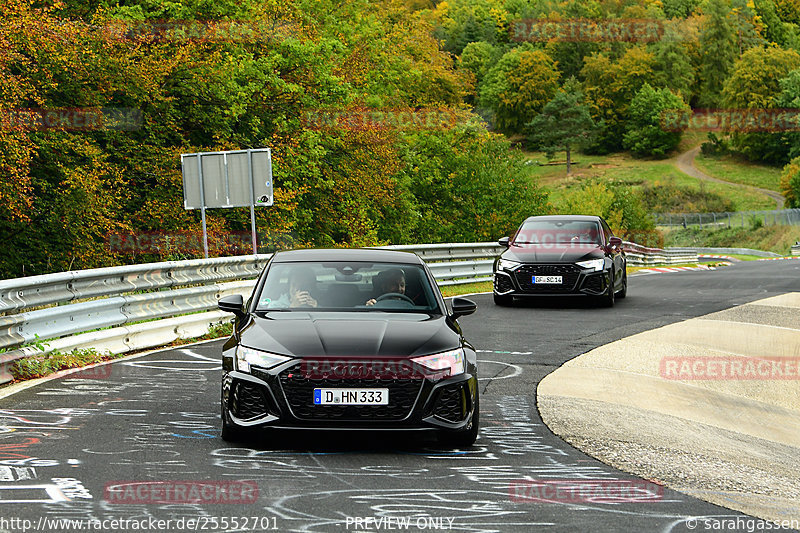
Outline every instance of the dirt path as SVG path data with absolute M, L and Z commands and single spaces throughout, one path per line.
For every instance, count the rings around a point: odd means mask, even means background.
M 783 209 L 784 205 L 784 197 L 777 192 L 748 185 L 731 182 L 712 177 L 702 172 L 694 166 L 694 160 L 700 151 L 700 146 L 696 147 L 681 154 L 677 157 L 676 164 L 679 170 L 690 176 L 698 179 L 731 185 L 756 191 L 766 195 L 776 201 L 776 209 Z

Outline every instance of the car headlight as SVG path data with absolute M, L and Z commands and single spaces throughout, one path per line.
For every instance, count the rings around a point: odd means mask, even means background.
M 505 259 L 500 259 L 498 262 L 498 270 L 506 270 L 511 271 L 522 263 L 519 262 Z
M 579 267 L 593 270 L 594 271 L 602 271 L 604 267 L 604 259 L 595 259 L 576 263 Z
M 292 358 L 280 355 L 262 351 L 242 346 L 238 346 L 236 349 L 237 368 L 241 371 L 246 372 L 250 372 L 250 365 L 261 367 L 267 369 L 272 368 Z
M 463 348 L 458 349 L 431 355 L 413 358 L 411 360 L 433 371 L 449 371 L 449 376 L 453 376 L 461 374 L 465 372 L 465 356 Z

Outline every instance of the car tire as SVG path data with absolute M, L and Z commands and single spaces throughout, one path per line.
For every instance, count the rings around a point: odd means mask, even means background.
M 247 430 L 236 425 L 229 419 L 224 403 L 221 401 L 221 418 L 222 422 L 221 426 L 221 437 L 224 441 L 233 443 L 243 441 L 247 436 Z
M 475 405 L 469 427 L 465 429 L 457 431 L 441 432 L 438 437 L 440 442 L 450 447 L 465 448 L 472 446 L 478 437 L 479 429 L 479 417 L 480 405 L 478 392 L 476 388 Z
M 499 306 L 509 307 L 513 305 L 513 296 L 507 295 L 503 295 L 493 294 L 494 303 Z
M 626 272 L 623 274 L 622 289 L 616 294 L 616 298 L 622 299 L 626 298 L 627 292 L 627 274 Z
M 614 306 L 615 300 L 615 293 L 614 286 L 615 284 L 613 270 L 610 274 L 610 278 L 608 286 L 606 293 L 600 296 L 600 303 L 602 307 L 606 307 L 610 308 Z

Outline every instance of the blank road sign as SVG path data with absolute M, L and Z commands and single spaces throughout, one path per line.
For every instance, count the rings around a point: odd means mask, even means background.
M 262 149 L 186 154 L 181 154 L 184 191 L 184 209 L 198 209 L 203 207 L 210 208 L 225 208 L 251 206 L 273 206 L 271 152 L 268 148 Z M 197 164 L 201 160 L 202 168 Z

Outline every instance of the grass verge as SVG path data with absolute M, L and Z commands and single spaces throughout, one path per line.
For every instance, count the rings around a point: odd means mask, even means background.
M 532 162 L 527 166 L 529 176 L 550 193 L 550 200 L 557 208 L 563 205 L 568 198 L 590 180 L 614 181 L 629 185 L 635 189 L 646 187 L 685 189 L 686 193 L 694 198 L 693 206 L 649 205 L 645 207 L 654 212 L 687 212 L 717 210 L 727 211 L 770 210 L 775 208 L 775 201 L 759 192 L 727 184 L 702 181 L 682 173 L 675 164 L 675 159 L 653 160 L 636 159 L 627 154 L 619 153 L 605 156 L 576 154 L 572 174 L 567 177 L 565 165 L 548 166 L 545 153 L 527 151 L 523 154 Z M 728 165 L 731 172 L 737 175 L 746 175 L 750 166 L 738 168 L 732 160 Z M 769 176 L 772 169 L 768 167 L 759 167 L 760 175 Z M 556 153 L 555 160 L 562 161 L 566 158 L 563 153 Z M 721 202 L 726 204 L 726 209 L 712 209 Z M 716 169 L 710 175 L 726 179 L 723 175 L 717 176 Z
M 731 155 L 722 156 L 718 158 L 705 156 L 701 154 L 695 160 L 695 166 L 703 172 L 713 177 L 734 183 L 742 184 L 780 192 L 779 185 L 782 168 L 754 164 Z
M 491 281 L 484 282 L 472 283 L 460 285 L 450 285 L 441 287 L 442 294 L 446 297 L 456 296 L 464 294 L 480 293 L 485 292 L 491 292 L 493 289 L 493 285 Z
M 763 226 L 758 228 L 746 227 L 715 229 L 702 229 L 696 228 L 676 229 L 665 232 L 665 246 L 672 247 L 720 247 L 747 248 L 774 252 L 786 256 L 791 255 L 791 245 L 800 239 L 800 226 Z
M 67 369 L 79 368 L 128 356 L 137 353 L 137 351 L 121 354 L 101 353 L 91 347 L 84 349 L 75 349 L 67 353 L 56 350 L 46 354 L 37 355 L 18 360 L 9 368 L 14 380 L 9 384 L 42 377 Z M 207 333 L 199 337 L 176 340 L 163 346 L 165 348 L 189 344 L 200 341 L 231 336 L 232 330 L 232 323 L 226 322 L 221 324 L 212 324 Z M 47 341 L 37 341 L 36 346 L 42 349 L 47 345 Z

